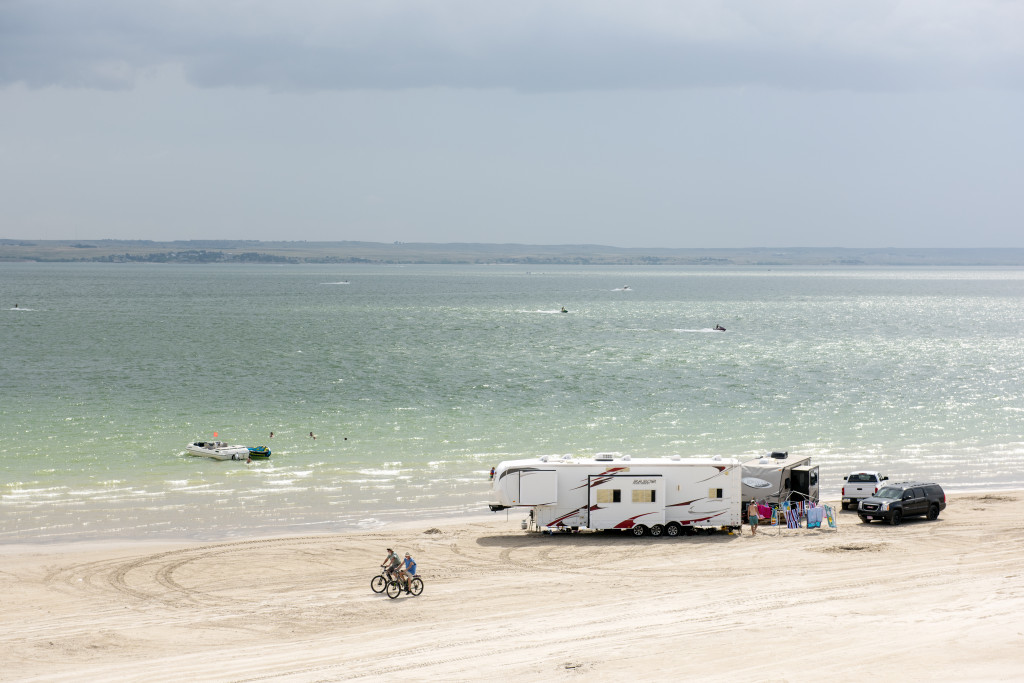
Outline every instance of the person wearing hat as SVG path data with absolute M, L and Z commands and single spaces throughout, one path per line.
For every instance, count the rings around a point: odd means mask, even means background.
M 388 572 L 393 574 L 401 565 L 401 561 L 397 553 L 391 548 L 387 548 L 387 552 L 388 554 L 381 566 L 386 568 Z
M 411 580 L 416 572 L 416 562 L 411 557 L 410 553 L 405 553 L 404 565 L 400 573 L 405 582 L 405 589 L 408 594 L 410 585 Z

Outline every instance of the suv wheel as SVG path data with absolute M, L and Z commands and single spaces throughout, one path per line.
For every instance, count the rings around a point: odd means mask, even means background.
M 927 518 L 930 520 L 935 520 L 939 515 L 940 509 L 937 504 L 932 504 L 929 508 Z
M 892 514 L 890 520 L 890 524 L 894 526 L 899 525 L 902 520 L 902 511 L 897 509 Z

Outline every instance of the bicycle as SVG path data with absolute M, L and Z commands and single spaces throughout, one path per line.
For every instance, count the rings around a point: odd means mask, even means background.
M 384 592 L 388 584 L 392 579 L 392 575 L 391 571 L 383 567 L 383 564 L 381 573 L 372 579 L 370 585 L 373 592 L 378 593 Z
M 413 596 L 418 596 L 422 593 L 424 586 L 423 582 L 418 574 L 412 577 L 408 582 L 408 587 L 403 589 L 402 584 L 404 581 L 400 579 L 390 579 L 386 585 L 387 594 L 390 599 L 394 599 L 398 597 L 402 590 L 407 590 L 407 592 Z

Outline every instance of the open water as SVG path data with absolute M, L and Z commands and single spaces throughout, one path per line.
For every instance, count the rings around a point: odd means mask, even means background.
M 720 455 L 746 457 L 777 449 L 810 456 L 822 467 L 823 495 L 838 496 L 842 474 L 860 466 L 881 469 L 892 478 L 935 479 L 952 491 L 1024 487 L 1024 268 L 728 268 L 497 266 L 253 266 L 0 263 L 0 542 L 135 538 L 220 538 L 251 534 L 325 532 L 378 525 L 389 520 L 486 511 L 489 469 L 499 461 L 542 454 Z M 187 456 L 186 443 L 217 434 L 222 441 L 272 447 L 271 460 L 250 464 Z

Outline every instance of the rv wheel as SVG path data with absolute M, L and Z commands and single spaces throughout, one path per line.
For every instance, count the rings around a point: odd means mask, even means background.
M 665 531 L 666 535 L 670 537 L 674 537 L 680 535 L 682 529 L 676 522 L 671 522 L 666 526 Z
M 651 526 L 649 532 L 651 536 L 657 537 L 662 535 L 665 529 L 663 525 L 658 524 Z
M 636 525 L 631 528 L 631 533 L 635 536 L 640 537 L 645 535 L 647 531 L 646 527 L 642 525 Z

